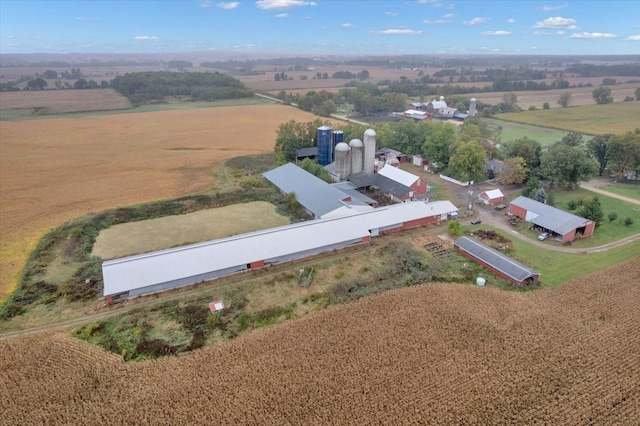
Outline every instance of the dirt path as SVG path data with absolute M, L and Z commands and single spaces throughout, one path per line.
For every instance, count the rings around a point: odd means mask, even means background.
M 611 183 L 605 178 L 597 178 L 587 182 L 580 183 L 580 186 L 585 189 L 614 198 L 638 205 L 640 205 L 640 200 L 639 200 L 621 195 L 601 189 Z

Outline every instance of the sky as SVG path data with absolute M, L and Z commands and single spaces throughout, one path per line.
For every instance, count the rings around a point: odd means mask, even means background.
M 70 1 L 0 0 L 0 53 L 165 53 L 203 51 L 274 52 L 309 55 L 434 54 L 640 54 L 640 0 L 614 1 L 540 1 L 374 0 L 360 1 L 338 0 L 274 0 L 230 1 L 204 0 L 84 0 Z

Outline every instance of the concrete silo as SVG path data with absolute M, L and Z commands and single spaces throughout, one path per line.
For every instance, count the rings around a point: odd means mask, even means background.
M 349 142 L 349 146 L 351 150 L 351 173 L 354 174 L 358 173 L 363 170 L 364 152 L 364 146 L 363 142 L 359 139 L 353 139 Z
M 372 129 L 367 129 L 364 133 L 364 158 L 363 169 L 366 173 L 373 174 L 374 172 L 374 165 L 376 150 L 376 132 Z
M 318 153 L 317 160 L 320 165 L 325 166 L 331 163 L 332 154 L 331 137 L 331 128 L 325 125 L 317 128 L 317 139 Z
M 351 173 L 350 152 L 350 148 L 348 144 L 341 142 L 336 145 L 335 150 L 336 162 L 336 166 L 335 170 L 341 180 L 347 179 Z
M 470 101 L 469 112 L 468 112 L 471 117 L 475 116 L 477 112 L 476 109 L 476 98 L 471 98 Z

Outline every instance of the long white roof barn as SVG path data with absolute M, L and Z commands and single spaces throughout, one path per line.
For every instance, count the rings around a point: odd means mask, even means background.
M 371 236 L 388 229 L 399 228 L 424 218 L 437 216 L 441 218 L 458 210 L 449 200 L 426 203 L 417 201 L 388 206 L 357 214 L 335 218 L 321 219 L 234 236 L 217 240 L 107 261 L 102 264 L 105 296 L 127 292 L 132 296 L 155 292 L 203 281 L 251 268 L 252 263 L 270 264 L 303 257 L 367 241 Z

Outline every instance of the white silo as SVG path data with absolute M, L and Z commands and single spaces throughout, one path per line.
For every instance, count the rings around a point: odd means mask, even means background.
M 353 174 L 358 173 L 363 170 L 364 152 L 364 147 L 363 142 L 359 139 L 353 139 L 349 142 L 349 146 L 351 149 L 351 173 Z
M 363 169 L 366 173 L 373 174 L 374 172 L 374 166 L 376 150 L 376 132 L 372 129 L 367 129 L 364 133 L 364 158 Z
M 477 112 L 476 109 L 476 98 L 471 98 L 470 101 L 469 112 L 468 112 L 471 117 L 475 116 Z
M 349 176 L 351 171 L 350 156 L 350 148 L 347 143 L 341 142 L 336 145 L 335 148 L 336 166 L 335 170 L 341 180 L 345 179 Z

